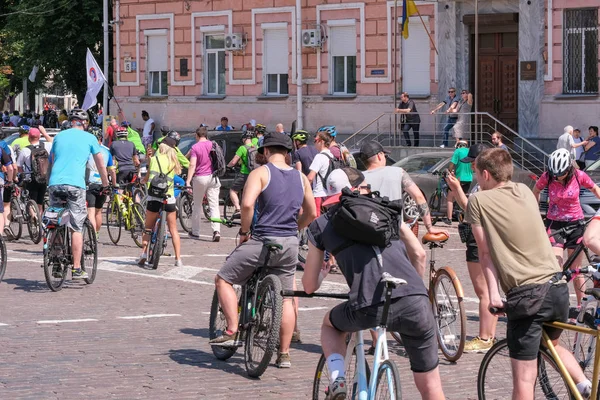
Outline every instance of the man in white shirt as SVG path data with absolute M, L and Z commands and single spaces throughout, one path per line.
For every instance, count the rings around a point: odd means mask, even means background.
M 329 149 L 329 147 L 333 139 L 327 131 L 319 131 L 314 139 L 315 147 L 319 152 L 315 157 L 309 168 L 310 172 L 308 176 L 309 181 L 313 184 L 313 193 L 315 198 L 315 202 L 317 210 L 317 216 L 320 216 L 321 206 L 324 201 L 327 197 L 327 194 L 324 182 L 326 182 L 328 177 L 328 171 L 330 174 L 330 166 L 333 159 L 333 155 Z
M 150 118 L 148 113 L 145 109 L 142 112 L 142 119 L 145 121 L 143 131 L 142 142 L 145 147 L 152 144 L 153 138 L 153 133 L 155 129 L 155 124 L 154 120 Z
M 573 160 L 575 160 L 576 153 L 575 148 L 586 145 L 589 141 L 583 141 L 579 143 L 575 143 L 573 139 L 573 132 L 574 128 L 569 125 L 564 128 L 564 132 L 558 139 L 557 145 L 557 149 L 563 148 L 569 151 Z

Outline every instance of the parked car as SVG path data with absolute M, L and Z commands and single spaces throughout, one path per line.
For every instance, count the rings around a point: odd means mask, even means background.
M 453 154 L 452 150 L 439 150 L 441 151 L 421 153 L 409 156 L 394 164 L 394 166 L 400 167 L 410 174 L 411 179 L 418 185 L 426 200 L 428 200 L 436 190 L 440 177 L 439 173 L 448 168 Z M 513 181 L 525 184 L 532 189 L 538 178 L 536 175 L 515 165 L 514 168 Z M 419 214 L 415 202 L 406 192 L 403 196 L 405 217 L 410 219 L 414 218 Z M 442 211 L 447 207 L 444 201 L 442 205 Z M 475 178 L 471 187 L 476 183 Z

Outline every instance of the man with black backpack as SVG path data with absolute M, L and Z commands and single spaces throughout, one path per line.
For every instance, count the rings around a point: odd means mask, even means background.
M 240 214 L 240 203 L 239 194 L 243 189 L 249 174 L 256 166 L 257 147 L 252 144 L 253 134 L 251 131 L 247 131 L 242 134 L 242 145 L 237 150 L 234 157 L 226 167 L 231 168 L 241 162 L 240 172 L 236 176 L 230 190 L 230 197 L 236 213 Z
M 45 128 L 41 126 L 38 128 L 30 128 L 28 138 L 30 144 L 21 149 L 16 162 L 19 173 L 24 174 L 22 178 L 25 183 L 24 187 L 29 193 L 30 198 L 35 201 L 38 206 L 39 212 L 43 212 L 44 197 L 47 187 L 47 176 L 49 164 L 49 155 L 52 145 L 53 140 L 46 132 Z M 43 134 L 46 141 L 40 144 L 40 134 Z
M 319 152 L 314 158 L 309 168 L 310 171 L 307 177 L 313 186 L 313 191 L 318 217 L 320 214 L 321 206 L 327 196 L 326 185 L 327 180 L 332 171 L 341 167 L 342 167 L 340 161 L 335 158 L 329 149 L 332 139 L 329 132 L 323 130 L 318 131 L 314 140 L 315 146 Z

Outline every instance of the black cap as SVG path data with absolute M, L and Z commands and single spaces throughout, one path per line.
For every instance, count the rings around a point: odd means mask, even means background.
M 384 154 L 389 154 L 389 150 L 385 149 L 379 142 L 375 141 L 369 141 L 362 144 L 360 148 L 360 155 L 362 159 L 367 159 L 381 152 L 386 153 Z
M 479 143 L 470 147 L 467 156 L 461 159 L 460 158 L 460 162 L 467 163 L 473 162 L 481 152 L 487 148 L 484 144 Z
M 177 147 L 177 143 L 176 139 L 166 136 L 161 142 L 162 145 L 163 143 L 173 148 L 175 148 Z
M 287 135 L 276 133 L 267 133 L 263 138 L 262 146 L 258 148 L 258 153 L 263 154 L 265 147 L 276 146 L 283 147 L 290 151 L 294 148 L 291 140 L 289 136 Z

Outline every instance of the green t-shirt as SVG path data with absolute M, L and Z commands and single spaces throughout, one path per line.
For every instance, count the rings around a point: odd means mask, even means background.
M 146 151 L 141 141 L 139 133 L 130 127 L 128 127 L 127 130 L 128 133 L 127 140 L 133 143 L 136 148 L 138 152 L 145 155 Z
M 471 163 L 464 163 L 459 161 L 468 155 L 469 149 L 467 148 L 457 148 L 454 153 L 451 161 L 455 166 L 455 175 L 460 182 L 470 182 L 473 180 L 471 167 Z
M 12 143 L 12 144 L 13 149 L 17 148 L 14 146 L 19 146 L 20 150 L 19 151 L 30 145 L 29 138 L 28 140 L 28 135 L 26 135 L 22 137 L 16 138 Z
M 255 147 L 259 147 L 259 139 L 257 137 L 253 137 L 255 138 L 252 138 L 252 145 Z
M 235 154 L 240 158 L 242 162 L 240 170 L 240 173 L 243 174 L 247 175 L 251 172 L 247 166 L 248 148 L 246 145 L 241 145 L 237 150 Z

